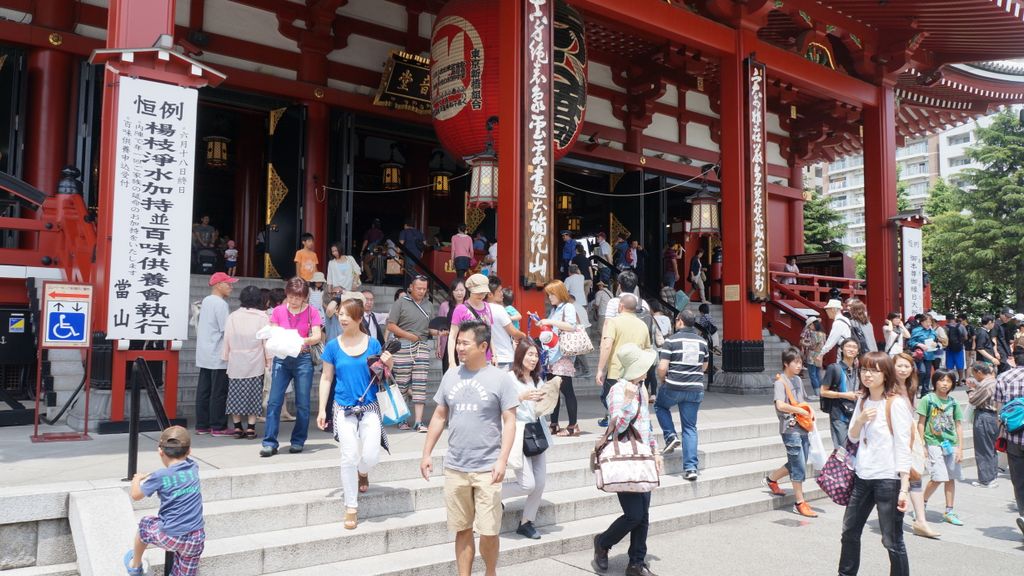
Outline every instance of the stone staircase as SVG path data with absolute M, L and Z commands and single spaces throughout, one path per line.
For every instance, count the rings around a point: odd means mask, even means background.
M 441 456 L 433 458 L 435 474 L 428 483 L 419 476 L 419 455 L 406 453 L 384 460 L 372 471 L 369 491 L 360 497 L 360 524 L 356 530 L 345 530 L 341 523 L 344 511 L 336 462 L 274 464 L 242 469 L 202 471 L 207 540 L 201 566 L 202 574 L 242 576 L 268 574 L 298 576 L 344 573 L 394 575 L 445 575 L 455 573 L 453 538 L 446 526 Z M 793 495 L 773 498 L 760 483 L 765 473 L 783 464 L 786 455 L 777 432 L 776 418 L 708 425 L 700 428 L 700 477 L 695 483 L 682 480 L 680 453 L 667 457 L 667 473 L 652 497 L 651 534 L 668 532 L 790 506 Z M 507 500 L 502 523 L 500 564 L 506 566 L 553 554 L 588 549 L 594 536 L 620 514 L 616 496 L 598 491 L 587 463 L 596 435 L 557 439 L 548 452 L 547 486 L 536 523 L 543 537 L 533 541 L 514 534 L 525 499 Z M 150 499 L 135 504 L 137 517 L 152 513 L 157 501 Z M 812 480 L 805 483 L 806 496 L 810 501 L 824 496 Z M 150 550 L 146 557 L 160 574 L 164 554 Z M 829 450 L 827 419 L 821 418 L 819 427 Z M 968 449 L 964 459 L 973 461 L 973 453 Z

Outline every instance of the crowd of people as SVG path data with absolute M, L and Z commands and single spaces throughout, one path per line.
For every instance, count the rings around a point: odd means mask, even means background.
M 438 307 L 427 296 L 428 279 L 412 275 L 386 313 L 375 312 L 373 292 L 360 288 L 359 262 L 335 244 L 324 276 L 308 236 L 296 256 L 296 274 L 278 294 L 247 286 L 241 293 L 241 308 L 231 313 L 226 302 L 236 278 L 216 272 L 197 317 L 197 365 L 200 369 L 195 433 L 255 440 L 257 419 L 266 417 L 260 456 L 275 456 L 287 389 L 293 388 L 295 413 L 288 452 L 301 453 L 308 436 L 313 375 L 320 372 L 315 425 L 332 433 L 339 446 L 345 529 L 358 529 L 360 495 L 368 492 L 373 469 L 389 446 L 388 428 L 426 434 L 420 468 L 425 481 L 433 476 L 432 452 L 446 429 L 448 434 L 443 473 L 448 526 L 453 533 L 459 574 L 470 574 L 478 542 L 487 575 L 496 571 L 504 499 L 526 497 L 515 533 L 532 540 L 544 537 L 536 522 L 548 475 L 545 449 L 559 438 L 581 434 L 573 379 L 590 370 L 582 354 L 566 344 L 579 333 L 597 338 L 598 361 L 593 370 L 607 415 L 598 422 L 614 436 L 634 433 L 661 473 L 664 457 L 680 452 L 684 480 L 699 480 L 697 417 L 712 375 L 716 328 L 703 301 L 694 311 L 687 299 L 675 315 L 666 315 L 663 301 L 677 302 L 678 268 L 671 269 L 656 300 L 642 298 L 636 272 L 628 266 L 611 277 L 579 255 L 576 245 L 562 253 L 564 279 L 547 283 L 545 311 L 519 311 L 512 306 L 514 293 L 496 276 L 470 273 L 465 261 L 454 262 L 456 278 Z M 830 300 L 824 309 L 832 321 L 827 335 L 818 318 L 809 318 L 799 346 L 784 351 L 772 398 L 787 462 L 763 478 L 771 494 L 786 494 L 778 482 L 789 477 L 796 500 L 792 511 L 807 518 L 818 516 L 803 496 L 818 412 L 807 401 L 818 400 L 835 447 L 858 445 L 853 493 L 844 516 L 839 574 L 858 573 L 861 533 L 871 510 L 877 508 L 893 574 L 910 573 L 901 529 L 905 509 L 912 508 L 912 533 L 933 538 L 940 535 L 925 519 L 926 502 L 941 486 L 945 501 L 943 522 L 963 526 L 955 508 L 955 484 L 962 478 L 964 408 L 950 393 L 960 384 L 969 390 L 979 489 L 997 485 L 996 438 L 1004 439 L 1023 533 L 1024 529 L 1024 432 L 1001 431 L 996 414 L 1000 407 L 1024 396 L 1024 339 L 1015 336 L 1012 312 L 1004 310 L 998 321 L 986 315 L 975 328 L 963 317 L 938 326 L 932 314 L 921 314 L 903 322 L 898 314 L 887 318 L 878 344 L 863 302 Z M 645 556 L 651 491 L 618 492 L 622 515 L 593 539 L 595 569 L 607 570 L 610 550 L 629 534 L 627 575 L 653 575 Z M 144 519 L 135 548 L 124 556 L 129 573 L 138 566 L 146 544 L 198 555 L 202 550 L 201 498 L 198 522 L 185 523 L 173 534 Z M 160 446 L 166 467 L 199 477 L 189 458 L 189 432 L 177 429 Z M 133 498 L 159 492 L 164 506 L 187 505 L 143 476 L 133 486 Z M 295 333 L 294 354 L 273 353 L 266 335 L 278 327 Z M 445 371 L 431 398 L 432 415 L 426 420 L 430 364 L 439 358 Z M 407 415 L 395 422 L 395 389 L 408 405 Z M 823 357 L 835 347 L 837 360 L 826 365 Z M 812 392 L 806 395 L 802 375 L 805 367 Z M 909 474 L 927 468 L 928 481 Z M 559 425 L 563 402 L 568 425 Z M 658 448 L 655 421 L 664 439 Z

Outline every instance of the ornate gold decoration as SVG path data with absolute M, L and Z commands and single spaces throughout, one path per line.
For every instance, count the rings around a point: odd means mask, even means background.
M 48 37 L 48 42 L 53 46 L 61 46 L 63 43 L 63 39 L 62 35 L 56 32 L 51 32 Z
M 609 213 L 609 235 L 608 237 L 610 242 L 614 242 L 620 233 L 627 239 L 632 234 L 617 218 L 613 213 Z
M 278 208 L 288 194 L 289 190 L 276 171 L 272 163 L 268 163 L 267 168 L 267 197 L 266 224 L 271 224 L 273 218 Z
M 466 206 L 465 209 L 464 215 L 468 233 L 472 234 L 482 222 L 486 215 L 484 209 L 475 207 Z
M 268 133 L 268 135 L 273 136 L 275 134 L 276 128 L 281 118 L 287 110 L 287 107 L 284 107 L 276 109 L 270 111 Z
M 804 58 L 810 61 L 828 68 L 835 70 L 835 65 L 832 53 L 830 48 L 818 42 L 809 42 L 804 52 Z
M 273 265 L 270 254 L 264 254 L 264 278 L 281 278 L 280 274 Z
M 321 99 L 325 96 L 325 92 L 323 88 L 316 88 L 313 93 L 314 95 L 317 99 Z
M 0 70 L 2 70 L 7 58 L 7 54 L 0 54 Z

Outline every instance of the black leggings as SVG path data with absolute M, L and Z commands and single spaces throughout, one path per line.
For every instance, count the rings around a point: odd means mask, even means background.
M 561 380 L 560 390 L 565 399 L 569 422 L 568 426 L 574 426 L 577 422 L 577 401 L 573 386 L 572 377 L 564 376 L 560 376 Z M 551 423 L 557 425 L 559 417 L 561 398 L 559 398 L 553 411 L 551 419 Z

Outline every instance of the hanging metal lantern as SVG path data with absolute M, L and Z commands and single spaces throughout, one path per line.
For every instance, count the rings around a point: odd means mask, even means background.
M 431 192 L 433 197 L 438 198 L 448 198 L 450 191 L 450 180 L 452 173 L 445 169 L 444 154 L 442 150 L 434 150 L 430 166 Z
M 225 137 L 219 136 L 208 136 L 203 139 L 206 144 L 206 165 L 210 168 L 224 168 L 228 166 L 228 146 L 231 140 Z
M 488 138 L 483 152 L 464 159 L 471 168 L 471 181 L 470 188 L 467 198 L 467 206 L 471 208 L 496 208 L 498 196 L 498 158 L 494 150 L 493 133 L 494 126 L 498 124 L 497 116 L 491 116 L 486 123 Z
M 570 216 L 567 220 L 567 230 L 575 234 L 581 231 L 582 225 L 582 221 L 581 217 L 577 216 Z
M 395 160 L 395 154 L 396 144 L 391 144 L 390 157 L 389 161 L 381 165 L 383 188 L 386 190 L 394 190 L 402 187 L 402 171 L 403 165 Z
M 700 192 L 689 199 L 692 208 L 690 232 L 700 235 L 704 234 L 715 235 L 720 234 L 720 224 L 719 207 L 720 199 L 717 194 L 712 193 L 708 190 L 706 174 L 713 169 L 718 173 L 718 166 L 707 165 L 701 169 L 705 175 L 703 179 Z
M 571 212 L 573 208 L 573 194 L 566 192 L 560 192 L 556 197 L 556 211 L 563 213 Z

